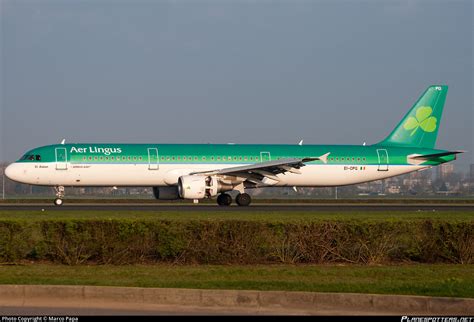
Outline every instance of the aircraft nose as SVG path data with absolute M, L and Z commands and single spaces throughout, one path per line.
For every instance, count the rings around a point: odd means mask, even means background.
M 5 175 L 11 180 L 16 181 L 20 181 L 20 179 L 22 172 L 21 168 L 16 164 L 14 163 L 7 166 L 7 168 L 5 170 Z

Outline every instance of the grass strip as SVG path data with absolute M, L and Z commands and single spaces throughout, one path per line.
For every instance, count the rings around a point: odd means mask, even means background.
M 416 295 L 474 298 L 474 265 L 450 265 L 440 264 L 368 266 L 352 265 L 240 265 L 234 266 L 212 265 L 189 265 L 185 266 L 165 265 L 137 265 L 115 266 L 111 265 L 71 266 L 44 264 L 27 264 L 23 265 L 0 266 L 0 284 L 67 285 L 84 285 L 175 288 L 261 290 L 328 292 Z
M 264 211 L 256 209 L 255 211 L 188 211 L 179 209 L 168 211 L 153 210 L 147 211 L 119 211 L 115 210 L 93 211 L 69 210 L 62 211 L 46 209 L 42 211 L 8 210 L 0 211 L 0 220 L 10 220 L 21 221 L 64 220 L 70 219 L 81 220 L 117 219 L 140 220 L 164 220 L 177 221 L 200 220 L 217 221 L 228 220 L 274 222 L 298 222 L 302 221 L 315 222 L 330 220 L 343 221 L 363 220 L 380 221 L 423 220 L 442 220 L 447 222 L 474 221 L 474 211 L 434 211 L 430 210 L 410 211 L 403 210 L 337 211 Z

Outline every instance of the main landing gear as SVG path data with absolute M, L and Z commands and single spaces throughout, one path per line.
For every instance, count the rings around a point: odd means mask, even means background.
M 229 194 L 223 193 L 217 197 L 217 202 L 219 206 L 229 206 L 232 202 L 232 198 Z
M 56 206 L 60 206 L 63 204 L 63 200 L 65 193 L 65 191 L 64 186 L 56 186 L 58 187 L 54 187 L 54 188 L 56 192 L 56 200 L 55 198 L 54 203 Z
M 251 198 L 249 194 L 245 193 L 239 193 L 236 197 L 236 203 L 240 206 L 246 206 L 250 205 L 251 201 Z
M 240 206 L 248 206 L 251 202 L 251 198 L 249 194 L 245 193 L 239 193 L 236 197 L 235 202 Z M 221 193 L 217 198 L 217 202 L 219 206 L 230 206 L 232 202 L 232 198 L 229 194 L 225 193 Z

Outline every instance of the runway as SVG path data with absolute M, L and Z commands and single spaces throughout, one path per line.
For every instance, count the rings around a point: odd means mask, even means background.
M 216 205 L 202 204 L 112 204 L 91 204 L 67 203 L 67 200 L 63 206 L 55 206 L 51 204 L 4 204 L 0 205 L 0 211 L 16 210 L 27 211 L 39 211 L 43 210 L 54 211 L 164 211 L 197 212 L 229 211 L 232 212 L 258 212 L 262 211 L 283 212 L 303 212 L 332 211 L 336 212 L 347 211 L 447 211 L 474 211 L 474 204 L 254 204 L 247 207 L 232 206 L 226 207 L 221 207 Z

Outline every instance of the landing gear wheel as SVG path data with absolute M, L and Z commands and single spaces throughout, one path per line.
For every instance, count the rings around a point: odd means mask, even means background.
M 249 194 L 245 193 L 239 193 L 236 198 L 236 203 L 240 206 L 248 206 L 251 202 L 251 198 Z
M 57 206 L 61 206 L 63 203 L 62 197 L 63 198 L 65 194 L 65 191 L 64 186 L 57 186 L 55 187 L 54 187 L 56 194 L 56 199 L 54 200 L 54 204 Z
M 217 202 L 219 206 L 229 206 L 232 202 L 232 197 L 228 194 L 222 193 L 224 194 L 220 194 L 217 198 Z

